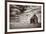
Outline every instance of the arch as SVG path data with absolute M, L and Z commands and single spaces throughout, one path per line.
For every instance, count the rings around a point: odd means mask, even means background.
M 35 14 L 30 20 L 30 24 L 33 23 L 38 23 L 38 18 Z

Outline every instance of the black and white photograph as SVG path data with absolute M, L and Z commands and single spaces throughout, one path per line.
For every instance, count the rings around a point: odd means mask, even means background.
M 11 2 L 7 2 L 7 32 L 12 32 L 25 31 L 30 31 L 43 30 L 43 4 L 39 4 L 35 3 L 37 4 L 31 3 L 23 3 Z

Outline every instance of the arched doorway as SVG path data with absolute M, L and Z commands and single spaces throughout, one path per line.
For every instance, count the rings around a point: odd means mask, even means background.
M 34 23 L 38 23 L 38 18 L 35 14 L 30 20 L 30 24 L 32 23 L 36 24 Z

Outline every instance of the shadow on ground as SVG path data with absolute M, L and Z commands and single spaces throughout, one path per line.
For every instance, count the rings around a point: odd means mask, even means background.
M 40 28 L 41 27 L 41 23 L 39 23 L 33 24 L 35 23 L 27 24 L 20 23 L 16 23 L 14 24 L 10 24 L 10 29 L 19 29 L 30 28 Z

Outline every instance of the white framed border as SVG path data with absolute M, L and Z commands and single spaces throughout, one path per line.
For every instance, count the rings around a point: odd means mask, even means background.
M 43 30 L 43 4 L 39 4 L 27 3 L 21 3 L 11 2 L 7 2 L 7 32 L 13 32 L 24 31 L 32 31 L 39 30 Z M 42 15 L 41 20 L 41 28 L 35 28 L 23 29 L 10 29 L 9 26 L 10 28 L 9 21 L 9 9 L 10 11 L 9 6 L 10 4 L 15 5 L 13 4 L 20 5 L 30 5 L 41 6 L 41 17 Z

